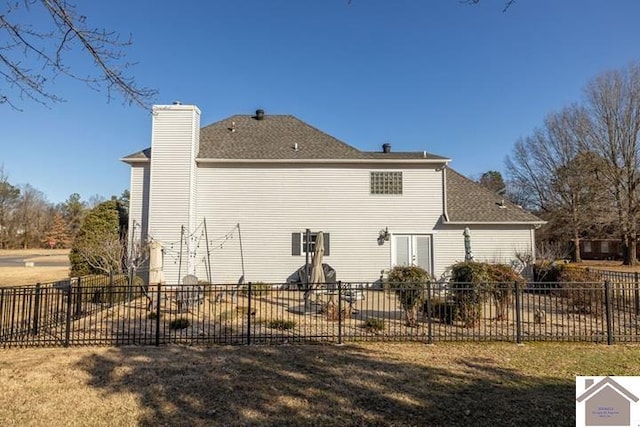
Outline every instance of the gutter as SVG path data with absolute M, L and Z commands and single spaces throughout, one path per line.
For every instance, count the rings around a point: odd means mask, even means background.
M 321 164 L 334 163 L 341 164 L 351 164 L 355 163 L 362 164 L 429 164 L 446 166 L 450 159 L 222 159 L 200 158 L 196 158 L 196 163 L 209 164 L 221 163 L 224 164 L 244 163 L 255 164 Z
M 533 225 L 538 227 L 543 225 L 547 223 L 547 221 L 451 221 L 445 220 L 444 224 L 455 225 Z

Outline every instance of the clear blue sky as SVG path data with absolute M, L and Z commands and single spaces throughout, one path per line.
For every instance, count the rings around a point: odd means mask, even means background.
M 259 107 L 272 114 L 291 114 L 362 150 L 378 150 L 383 142 L 391 142 L 394 151 L 426 151 L 454 159 L 451 167 L 473 178 L 488 170 L 504 170 L 504 157 L 511 152 L 514 142 L 541 125 L 546 115 L 580 99 L 585 85 L 596 74 L 640 60 L 640 0 L 519 0 L 504 14 L 502 0 L 482 0 L 479 6 L 464 5 L 459 0 L 351 0 L 300 0 L 138 1 L 112 0 L 82 3 L 81 10 L 94 25 L 132 35 L 134 44 L 128 51 L 129 60 L 138 62 L 133 72 L 139 84 L 159 89 L 156 104 L 169 104 L 175 100 L 200 106 L 203 126 L 234 114 L 249 114 Z M 129 187 L 129 170 L 120 157 L 150 146 L 151 114 L 137 107 L 123 106 L 119 98 L 107 103 L 105 94 L 95 92 L 80 83 L 59 78 L 52 89 L 68 101 L 45 108 L 35 103 L 22 102 L 23 113 L 0 105 L 0 161 L 13 184 L 29 183 L 46 194 L 51 202 L 60 202 L 76 191 L 85 199 L 95 194 L 108 197 Z

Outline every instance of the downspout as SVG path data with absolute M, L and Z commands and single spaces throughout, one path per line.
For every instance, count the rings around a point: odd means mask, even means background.
M 446 169 L 447 165 L 445 163 L 442 168 L 442 194 L 443 196 L 442 201 L 443 203 L 442 208 L 442 212 L 445 223 L 446 222 L 450 221 L 449 220 L 447 209 L 447 184 Z

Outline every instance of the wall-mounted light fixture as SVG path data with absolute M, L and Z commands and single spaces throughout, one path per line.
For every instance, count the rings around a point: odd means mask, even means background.
M 386 228 L 379 231 L 378 242 L 379 245 L 383 245 L 385 241 L 389 241 L 390 237 L 390 234 L 388 230 L 388 227 L 384 227 Z

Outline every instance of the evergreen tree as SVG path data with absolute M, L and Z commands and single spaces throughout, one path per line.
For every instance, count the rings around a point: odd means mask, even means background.
M 71 275 L 79 275 L 120 272 L 122 268 L 123 255 L 125 251 L 122 237 L 124 233 L 121 226 L 121 210 L 117 200 L 109 200 L 98 205 L 89 212 L 84 219 L 72 246 L 70 254 L 71 270 Z

